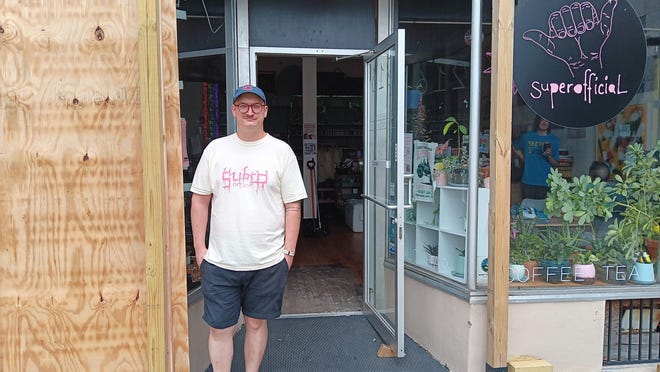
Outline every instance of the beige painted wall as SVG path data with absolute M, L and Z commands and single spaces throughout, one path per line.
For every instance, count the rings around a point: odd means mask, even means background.
M 602 371 L 602 348 L 603 342 L 605 301 L 595 301 L 593 302 L 566 302 L 523 304 L 511 304 L 509 308 L 509 355 L 534 355 L 550 362 L 554 367 L 555 371 L 577 372 Z
M 405 322 L 406 334 L 431 353 L 434 357 L 453 371 L 483 371 L 485 365 L 486 347 L 486 338 L 485 305 L 471 306 L 466 302 L 456 297 L 428 286 L 413 279 L 406 277 L 405 282 Z
M 533 355 L 549 361 L 554 367 L 554 371 L 577 372 L 602 371 L 602 351 L 604 328 L 604 301 L 592 302 L 567 302 L 520 304 L 509 304 L 509 325 L 508 356 Z M 430 287 L 411 278 L 406 277 L 405 286 L 405 322 L 406 334 L 428 351 L 438 360 L 453 371 L 483 371 L 486 361 L 486 345 L 487 313 L 485 304 L 470 305 L 465 301 L 442 291 Z

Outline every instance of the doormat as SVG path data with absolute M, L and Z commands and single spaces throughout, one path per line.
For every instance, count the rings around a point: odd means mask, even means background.
M 338 265 L 306 266 L 299 267 L 294 265 L 288 274 L 287 286 L 285 290 L 282 311 L 282 315 L 299 314 L 345 312 L 362 311 L 362 303 L 363 289 L 349 268 Z
M 446 367 L 436 360 L 426 351 L 408 337 L 405 338 L 405 358 L 379 358 L 378 353 L 382 341 L 364 315 L 346 316 L 314 317 L 280 319 L 269 321 L 269 334 L 268 345 L 259 371 L 368 371 L 391 372 L 411 371 L 428 372 L 432 371 L 445 372 L 449 371 Z M 234 338 L 234 356 L 231 371 L 244 371 L 244 352 L 243 347 L 245 332 L 243 327 Z

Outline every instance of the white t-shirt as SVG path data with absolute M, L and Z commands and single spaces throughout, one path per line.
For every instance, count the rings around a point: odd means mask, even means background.
M 247 142 L 240 140 L 236 134 L 213 140 L 205 149 L 198 164 L 190 190 L 194 193 L 204 195 L 213 194 L 212 200 L 208 249 L 205 259 L 209 262 L 223 268 L 238 271 L 257 270 L 275 265 L 283 259 L 285 217 L 284 204 L 304 199 L 307 195 L 296 157 L 289 145 L 269 135 L 257 141 Z

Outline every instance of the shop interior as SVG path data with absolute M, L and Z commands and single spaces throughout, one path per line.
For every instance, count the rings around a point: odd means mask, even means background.
M 362 188 L 361 156 L 363 145 L 363 85 L 364 65 L 361 58 L 340 58 L 317 58 L 317 151 L 315 197 L 318 204 L 318 214 L 303 221 L 296 257 L 289 278 L 283 309 L 284 314 L 353 312 L 361 310 L 363 271 L 363 231 L 361 210 L 359 205 Z M 181 59 L 179 65 L 183 88 L 181 92 L 181 116 L 185 119 L 187 162 L 184 172 L 184 184 L 191 183 L 196 164 L 206 144 L 215 138 L 226 135 L 225 71 L 224 54 Z M 302 56 L 259 56 L 257 64 L 257 84 L 266 92 L 268 101 L 268 115 L 264 123 L 267 133 L 288 142 L 298 157 L 302 172 L 308 172 L 302 161 L 303 143 L 302 102 Z M 190 262 L 189 288 L 195 289 L 199 284 L 192 256 Z M 194 255 L 189 220 L 187 215 L 186 236 L 188 257 Z M 185 201 L 189 203 L 190 192 L 186 192 Z

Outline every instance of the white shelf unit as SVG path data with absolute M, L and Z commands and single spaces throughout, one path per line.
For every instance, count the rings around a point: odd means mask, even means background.
M 411 263 L 430 271 L 462 283 L 466 282 L 466 274 L 460 275 L 461 268 L 457 268 L 457 264 L 463 264 L 462 272 L 467 273 L 466 263 L 470 259 L 468 251 L 464 260 L 457 260 L 460 250 L 467 250 L 467 231 L 468 191 L 466 187 L 441 186 L 435 189 L 433 202 L 416 201 L 416 224 L 406 222 L 406 260 Z M 488 246 L 488 212 L 489 190 L 481 187 L 478 192 L 478 206 L 477 257 L 477 285 L 483 285 L 487 283 L 487 272 L 483 270 L 482 263 L 487 258 Z M 436 266 L 430 263 L 425 247 L 426 244 L 438 244 L 438 257 Z

